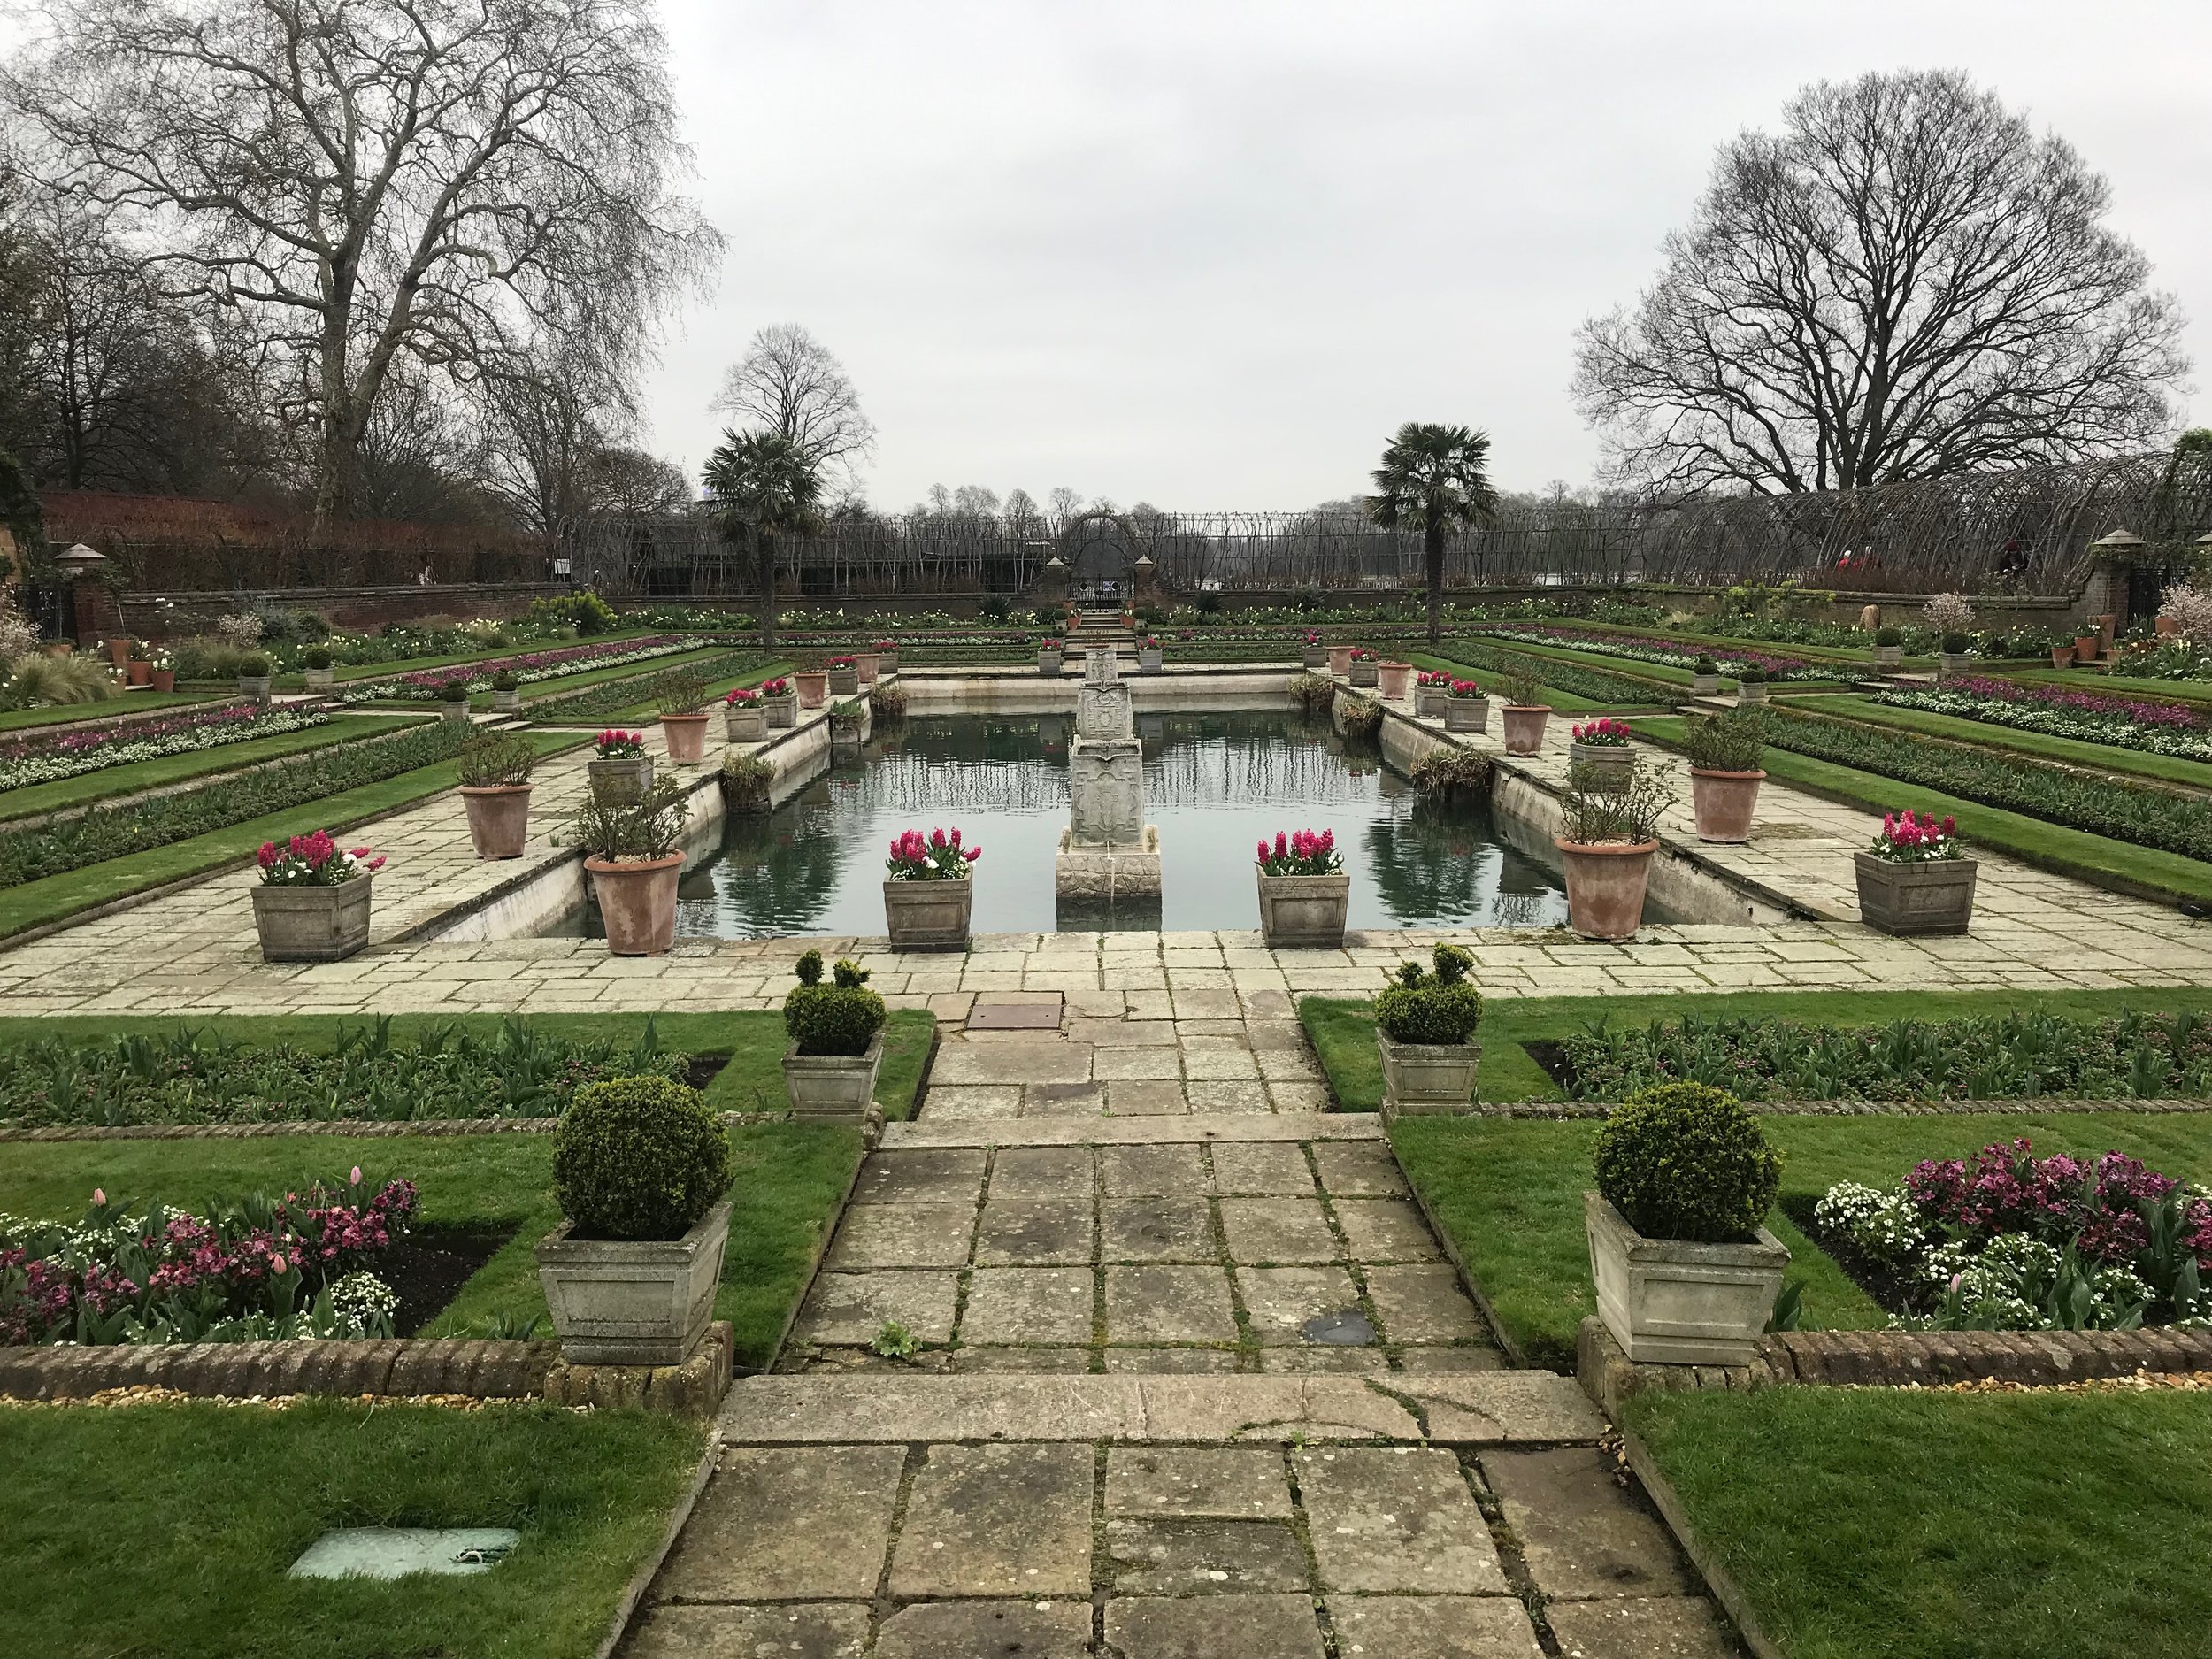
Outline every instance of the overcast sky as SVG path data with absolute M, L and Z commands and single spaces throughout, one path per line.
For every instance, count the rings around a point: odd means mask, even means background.
M 1689 212 L 1718 145 L 1744 126 L 1772 127 L 1799 85 L 1878 69 L 1958 66 L 2070 141 L 2114 185 L 2116 227 L 2142 247 L 2193 319 L 2187 345 L 2212 383 L 2212 4 L 1949 0 L 1793 5 L 1725 3 L 1302 4 L 1208 0 L 966 4 L 957 0 L 663 0 L 702 202 L 731 245 L 715 296 L 689 307 L 648 388 L 655 445 L 695 472 L 718 431 L 707 406 L 721 371 L 762 324 L 801 322 L 841 357 L 881 433 L 866 492 L 879 507 L 904 508 L 936 482 L 1078 492 L 1182 510 L 1294 508 L 1358 490 L 1388 432 L 1409 418 L 1470 423 L 1491 433 L 1494 476 L 1512 489 L 1588 481 L 1597 449 L 1567 397 L 1572 329 L 1586 317 L 1631 301 L 1655 271 L 1659 239 Z

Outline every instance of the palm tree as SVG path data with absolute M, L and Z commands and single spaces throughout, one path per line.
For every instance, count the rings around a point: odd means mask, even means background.
M 1437 423 L 1409 422 L 1397 430 L 1372 477 L 1379 494 L 1367 498 L 1368 513 L 1379 526 L 1393 528 L 1417 525 L 1423 534 L 1426 569 L 1428 641 L 1432 649 L 1440 643 L 1445 535 L 1449 531 L 1466 528 L 1494 511 L 1497 496 L 1486 472 L 1489 441 L 1485 433 Z
M 750 541 L 754 549 L 761 608 L 761 636 L 764 646 L 772 648 L 775 642 L 777 542 L 780 537 L 818 534 L 822 522 L 819 508 L 822 489 L 818 466 L 792 439 L 774 431 L 737 432 L 727 429 L 703 473 L 717 528 L 727 542 Z

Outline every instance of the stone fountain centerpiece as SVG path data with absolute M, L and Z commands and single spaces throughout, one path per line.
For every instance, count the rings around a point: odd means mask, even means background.
M 1162 890 L 1158 830 L 1145 822 L 1141 743 L 1134 734 L 1130 685 L 1119 676 L 1116 652 L 1107 648 L 1087 649 L 1085 678 L 1078 689 L 1076 731 L 1070 751 L 1071 826 L 1063 834 L 1056 861 L 1056 895 L 1062 900 L 1157 899 Z

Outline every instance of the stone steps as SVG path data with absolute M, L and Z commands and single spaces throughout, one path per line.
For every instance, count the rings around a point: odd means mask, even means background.
M 1193 1143 L 1382 1140 L 1379 1117 L 1370 1113 L 1250 1112 L 1120 1117 L 1064 1114 L 1041 1114 L 979 1121 L 929 1119 L 886 1125 L 880 1144 L 884 1149 L 1108 1146 Z

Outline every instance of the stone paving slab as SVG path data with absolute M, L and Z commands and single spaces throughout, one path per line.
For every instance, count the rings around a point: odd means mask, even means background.
M 1140 1120 L 1025 1118 L 1016 1125 L 921 1120 L 885 1125 L 881 1145 L 887 1149 L 933 1147 L 984 1148 L 1016 1144 L 1026 1146 L 1124 1146 L 1238 1141 L 1381 1141 L 1383 1130 L 1376 1115 L 1311 1112 L 1256 1116 L 1212 1114 Z M 933 1105 L 936 1091 L 933 1082 L 929 1097 Z
M 1347 1447 L 1308 1451 L 1295 1456 L 1302 1503 L 1310 1519 L 1312 1547 L 1324 1586 L 1331 1591 L 1447 1594 L 1506 1594 L 1510 1588 L 1486 1524 L 1455 1457 L 1439 1449 Z
M 657 1582 L 657 1595 L 664 1601 L 872 1598 L 888 1542 L 905 1455 L 902 1448 L 879 1446 L 735 1448 L 724 1452 Z
M 1664 1525 L 1655 1515 L 1631 1503 L 1613 1478 L 1610 1460 L 1594 1448 L 1572 1447 L 1534 1449 L 1496 1449 L 1482 1455 L 1481 1471 L 1501 1504 L 1506 1523 L 1518 1538 L 1532 1583 L 1549 1601 L 1683 1595 L 1697 1589 Z
M 1091 1586 L 1093 1455 L 1086 1444 L 930 1446 L 915 1477 L 904 1522 L 893 1557 L 887 1587 L 895 1598 L 919 1597 L 1087 1594 Z

